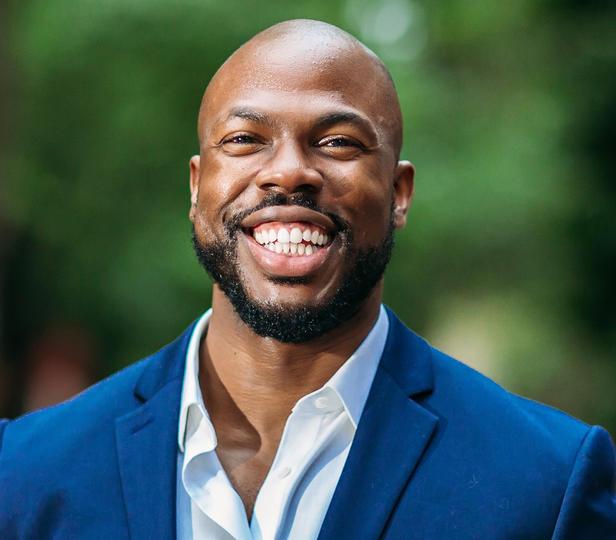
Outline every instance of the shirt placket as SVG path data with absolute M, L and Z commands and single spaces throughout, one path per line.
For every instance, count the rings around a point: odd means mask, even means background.
M 257 498 L 251 529 L 254 540 L 274 540 L 285 518 L 286 511 L 299 483 L 322 446 L 339 426 L 343 412 L 342 407 L 332 407 L 332 397 L 328 391 L 322 391 L 317 394 L 302 398 L 287 421 L 275 459 Z
M 204 529 L 204 520 L 210 520 L 236 540 L 251 540 L 252 538 L 242 501 L 232 486 L 215 452 L 216 440 L 213 427 L 209 419 L 202 413 L 198 420 L 198 425 L 187 442 L 186 447 L 185 462 L 182 475 L 184 486 L 190 497 L 202 514 L 202 516 L 193 516 L 193 530 L 198 531 Z

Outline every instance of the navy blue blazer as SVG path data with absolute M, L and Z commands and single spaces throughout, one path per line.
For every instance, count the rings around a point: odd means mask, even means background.
M 615 450 L 605 429 L 591 427 L 559 411 L 512 394 L 475 371 L 429 346 L 389 312 L 390 328 L 386 346 L 344 469 L 322 526 L 319 540 L 406 539 L 452 540 L 459 539 L 616 539 Z M 68 402 L 0 424 L 0 538 L 5 539 L 172 539 L 176 531 L 175 500 L 178 415 L 184 362 L 192 327 L 164 349 L 99 383 Z

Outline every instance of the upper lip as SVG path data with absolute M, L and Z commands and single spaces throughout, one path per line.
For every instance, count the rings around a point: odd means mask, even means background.
M 330 233 L 335 233 L 336 227 L 333 221 L 327 216 L 314 210 L 308 208 L 297 206 L 269 206 L 254 212 L 243 220 L 241 226 L 244 228 L 253 228 L 263 223 L 277 221 L 285 223 L 298 222 L 306 222 L 318 225 Z

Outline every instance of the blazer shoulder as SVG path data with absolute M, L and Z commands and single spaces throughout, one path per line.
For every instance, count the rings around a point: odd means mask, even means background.
M 435 374 L 435 391 L 437 399 L 447 397 L 444 401 L 449 403 L 450 407 L 459 407 L 467 414 L 467 418 L 481 418 L 481 422 L 488 422 L 492 419 L 496 422 L 519 424 L 532 430 L 543 427 L 553 432 L 556 437 L 565 436 L 573 437 L 576 441 L 576 449 L 587 434 L 591 425 L 557 408 L 516 394 L 506 389 L 498 383 L 462 362 L 430 346 Z
M 516 395 L 463 363 L 431 347 L 430 352 L 434 375 L 434 389 L 417 401 L 438 418 L 431 459 L 440 471 L 448 468 L 469 481 L 464 486 L 477 484 L 474 491 L 506 502 L 509 514 L 524 519 L 529 530 L 553 531 L 557 520 L 561 523 L 559 530 L 570 532 L 583 523 L 613 523 L 615 510 L 613 485 L 614 477 L 614 448 L 608 433 L 599 426 L 592 426 L 556 408 Z M 561 537 L 607 538 L 612 536 L 565 536 Z
M 394 337 L 398 346 L 389 348 L 387 361 L 388 373 L 405 392 L 417 373 L 423 373 L 428 384 L 419 385 L 421 390 L 405 394 L 415 403 L 407 410 L 430 415 L 435 423 L 420 461 L 395 513 L 399 524 L 389 537 L 396 538 L 428 516 L 424 523 L 435 533 L 427 536 L 438 538 L 481 529 L 486 537 L 547 538 L 614 538 L 615 503 L 613 483 L 615 465 L 614 448 L 608 434 L 600 427 L 593 427 L 555 408 L 518 396 L 470 367 L 433 347 L 424 340 L 398 326 Z M 439 521 L 443 507 L 448 510 Z M 400 444 L 398 437 L 391 443 Z
M 524 442 L 535 437 L 538 445 L 545 441 L 546 447 L 559 447 L 569 460 L 574 455 L 590 428 L 588 424 L 553 407 L 516 395 L 464 363 L 442 352 L 408 328 L 390 312 L 390 334 L 397 345 L 385 350 L 384 363 L 390 373 L 403 389 L 418 392 L 417 401 L 447 424 L 450 432 L 457 427 L 491 440 L 495 439 L 498 434 L 506 438 L 521 435 Z M 424 380 L 421 384 L 417 384 L 418 379 Z
M 553 537 L 558 540 L 566 538 L 591 538 L 599 540 L 616 538 L 616 450 L 610 436 L 603 428 L 596 426 L 591 429 L 580 447 L 563 499 Z
M 0 529 L 13 537 L 44 537 L 29 526 L 55 526 L 57 517 L 62 515 L 62 524 L 81 530 L 84 523 L 94 531 L 97 520 L 109 527 L 119 524 L 107 514 L 115 508 L 124 517 L 124 505 L 116 506 L 116 501 L 122 501 L 122 482 L 121 477 L 122 445 L 127 443 L 125 420 L 148 417 L 148 423 L 156 413 L 159 423 L 169 426 L 174 423 L 175 407 L 179 400 L 187 341 L 191 333 L 192 325 L 179 338 L 152 355 L 112 375 L 64 403 L 25 415 L 5 424 L 0 459 Z M 119 537 L 116 530 L 105 537 Z M 102 506 L 107 513 L 99 511 Z M 142 455 L 138 459 L 148 459 Z
M 0 452 L 0 528 L 12 537 L 33 537 L 37 534 L 16 533 L 14 527 L 21 527 L 29 523 L 29 515 L 42 515 L 50 508 L 59 505 L 69 497 L 77 500 L 85 488 L 101 490 L 101 497 L 111 492 L 118 483 L 115 448 L 115 417 L 134 407 L 133 387 L 147 360 L 136 363 L 89 388 L 77 396 L 63 403 L 27 414 L 5 423 Z M 80 474 L 70 474 L 78 470 Z
M 32 449 L 37 447 L 37 443 L 48 449 L 55 447 L 64 448 L 77 441 L 89 440 L 96 441 L 100 439 L 102 431 L 112 432 L 115 419 L 133 410 L 168 383 L 181 377 L 183 373 L 183 360 L 187 345 L 196 321 L 195 321 L 176 339 L 148 357 L 136 362 L 95 384 L 73 398 L 60 404 L 30 413 L 11 421 L 5 429 L 3 448 L 0 454 L 0 459 L 7 459 L 12 455 L 18 457 L 25 450 L 28 456 L 33 454 Z
M 70 444 L 70 440 L 86 437 L 91 430 L 103 428 L 110 420 L 134 407 L 137 403 L 133 394 L 135 384 L 150 358 L 148 357 L 133 364 L 93 385 L 71 399 L 56 405 L 28 413 L 3 424 L 4 432 L 0 448 L 0 456 L 4 461 L 9 460 L 12 456 L 23 459 L 24 455 L 32 454 L 32 450 L 42 445 L 48 449 L 55 443 Z
M 423 403 L 443 421 L 439 423 L 440 435 L 449 447 L 455 448 L 461 458 L 470 461 L 479 459 L 486 468 L 490 468 L 499 478 L 506 471 L 533 484 L 535 488 L 527 493 L 529 497 L 535 492 L 541 497 L 554 501 L 561 500 L 581 447 L 592 429 L 590 425 L 558 409 L 514 394 L 475 370 L 435 349 L 431 349 L 435 381 L 433 391 Z

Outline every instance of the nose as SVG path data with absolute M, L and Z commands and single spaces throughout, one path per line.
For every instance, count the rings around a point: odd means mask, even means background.
M 265 191 L 283 191 L 289 194 L 300 192 L 311 193 L 318 193 L 323 187 L 323 175 L 309 164 L 304 150 L 299 143 L 292 141 L 284 141 L 274 152 L 271 158 L 264 166 L 256 177 L 256 183 L 259 188 Z

